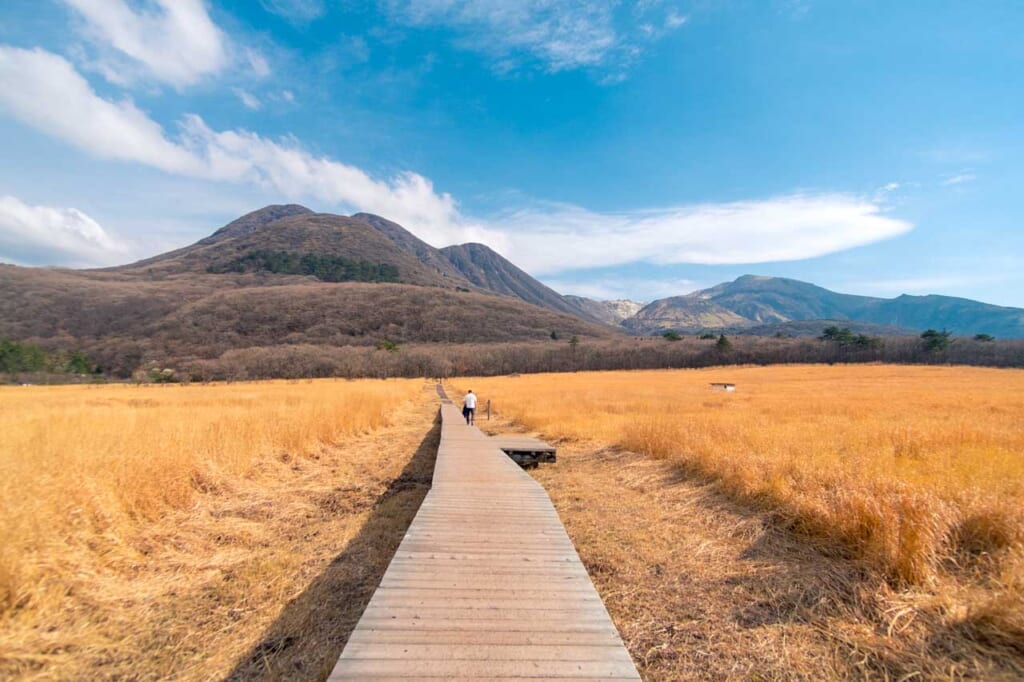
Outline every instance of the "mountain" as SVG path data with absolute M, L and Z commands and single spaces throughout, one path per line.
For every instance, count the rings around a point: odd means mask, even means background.
M 723 308 L 756 323 L 767 323 L 814 319 L 850 319 L 853 313 L 874 300 L 868 297 L 840 294 L 812 284 L 790 279 L 749 275 L 744 275 L 732 282 L 721 284 L 690 295 L 703 300 L 712 301 Z
M 564 295 L 563 298 L 592 317 L 610 325 L 617 325 L 636 314 L 645 304 L 623 299 L 613 300 L 597 300 L 571 295 Z
M 282 261 L 302 259 L 311 256 L 319 258 L 321 266 L 364 264 L 387 267 L 389 276 L 375 278 L 384 281 L 451 288 L 470 285 L 465 279 L 452 272 L 452 277 L 416 257 L 375 226 L 356 218 L 327 214 L 319 214 L 297 206 L 271 206 L 242 217 L 193 245 L 116 269 L 122 272 L 137 272 L 151 278 L 200 273 L 260 273 L 264 275 L 303 275 L 316 268 L 316 262 L 308 268 Z M 348 279 L 367 279 L 355 276 Z M 333 278 L 338 280 L 344 273 Z
M 557 312 L 574 315 L 590 322 L 604 323 L 529 275 L 483 244 L 464 244 L 438 249 L 424 242 L 400 225 L 383 217 L 367 213 L 358 213 L 350 217 L 315 213 L 299 205 L 274 205 L 245 215 L 191 246 L 116 269 L 122 271 L 142 271 L 150 278 L 168 277 L 188 273 L 257 273 L 264 278 L 273 275 L 316 275 L 320 280 L 338 281 L 337 270 L 343 275 L 352 270 L 361 276 L 341 278 L 365 281 L 382 281 L 506 295 Z M 326 269 L 336 276 L 325 278 L 322 273 Z M 307 268 L 302 261 L 316 257 Z
M 525 301 L 553 310 L 582 317 L 591 321 L 600 322 L 599 318 L 591 315 L 580 307 L 540 282 L 485 245 L 476 243 L 468 243 L 443 248 L 439 250 L 459 272 L 474 285 L 492 292 L 517 297 Z
M 493 280 L 477 271 L 473 279 L 500 288 L 496 292 L 467 279 L 460 270 L 462 250 L 456 249 L 457 263 L 388 220 L 367 214 L 351 217 L 315 213 L 298 205 L 270 206 L 239 218 L 190 246 L 124 266 L 89 271 L 0 265 L 0 338 L 38 343 L 52 349 L 82 349 L 111 375 L 126 376 L 142 364 L 214 361 L 236 351 L 294 346 L 308 349 L 374 345 L 384 340 L 396 343 L 458 343 L 550 340 L 552 333 L 583 338 L 614 337 L 614 329 L 585 320 L 560 298 L 497 255 L 486 260 L 502 270 Z M 520 298 L 516 292 L 554 307 L 550 310 Z
M 941 296 L 903 296 L 888 299 L 837 293 L 812 284 L 791 279 L 746 275 L 736 280 L 689 294 L 654 301 L 620 324 L 634 333 L 649 334 L 668 329 L 683 331 L 698 331 L 706 329 L 770 329 L 774 325 L 804 321 L 853 321 L 916 333 L 929 328 L 946 329 L 958 335 L 988 334 L 1001 338 L 1024 338 L 1024 309 L 996 306 L 966 299 Z M 788 333 L 785 328 L 778 328 L 779 333 Z M 806 324 L 791 328 L 807 329 Z

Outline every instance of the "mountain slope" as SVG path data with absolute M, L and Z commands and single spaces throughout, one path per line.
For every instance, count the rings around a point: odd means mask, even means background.
M 466 279 L 476 286 L 496 293 L 517 297 L 530 303 L 556 311 L 576 315 L 595 322 L 599 320 L 537 280 L 485 245 L 476 243 L 469 243 L 442 248 L 440 251 Z
M 350 217 L 367 223 L 388 238 L 401 249 L 418 260 L 425 265 L 436 270 L 443 277 L 449 278 L 454 282 L 463 283 L 465 278 L 440 250 L 424 242 L 400 225 L 377 215 L 366 213 L 357 213 Z
M 761 323 L 783 322 L 791 320 L 822 319 L 846 319 L 875 299 L 867 297 L 841 294 L 804 282 L 783 278 L 744 275 L 732 282 L 723 284 L 698 292 L 694 296 L 710 301 L 751 321 Z
M 246 214 L 222 227 L 209 236 L 200 240 L 195 244 L 168 252 L 123 266 L 109 268 L 105 270 L 119 270 L 129 268 L 139 269 L 148 267 L 149 265 L 174 259 L 190 252 L 200 245 L 212 244 L 227 238 L 246 235 L 265 225 L 287 217 L 313 213 L 309 208 L 295 204 L 286 205 L 270 205 Z

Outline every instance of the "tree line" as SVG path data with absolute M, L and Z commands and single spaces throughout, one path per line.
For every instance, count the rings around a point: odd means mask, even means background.
M 1024 340 L 995 340 L 988 337 L 954 337 L 946 331 L 928 330 L 919 337 L 867 337 L 867 341 L 843 328 L 826 329 L 820 337 L 793 338 L 715 335 L 582 339 L 575 334 L 566 340 L 558 334 L 548 340 L 495 343 L 405 343 L 386 337 L 367 345 L 284 343 L 226 350 L 215 357 L 136 356 L 134 371 L 112 372 L 111 378 L 134 378 L 139 381 L 172 382 L 290 378 L 340 377 L 353 378 L 487 376 L 521 373 L 683 368 L 737 365 L 866 363 L 937 364 L 1024 368 Z M 33 344 L 5 341 L 0 344 L 0 373 L 43 372 L 83 374 L 100 370 L 80 351 L 48 351 Z
M 83 351 L 48 351 L 38 345 L 29 343 L 21 343 L 4 338 L 0 343 L 0 373 L 12 374 L 19 373 L 90 374 L 99 370 Z
M 397 344 L 391 341 L 373 346 L 284 345 L 229 350 L 216 359 L 187 362 L 178 376 L 195 381 L 335 377 L 354 378 L 488 376 L 522 373 L 691 368 L 737 365 L 869 363 L 967 365 L 1001 367 L 1024 367 L 1024 340 L 987 341 L 970 338 L 952 338 L 945 348 L 931 348 L 927 337 L 888 337 L 872 343 L 841 344 L 831 340 L 810 337 L 788 338 L 719 335 L 706 339 L 685 335 L 677 341 L 650 337 L 609 340 L 579 339 L 482 344 Z

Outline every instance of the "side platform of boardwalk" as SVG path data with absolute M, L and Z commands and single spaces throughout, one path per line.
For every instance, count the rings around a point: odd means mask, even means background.
M 457 407 L 443 400 L 441 439 L 431 488 L 331 674 L 330 680 L 407 678 L 480 679 L 640 679 L 624 645 L 543 488 L 478 429 L 466 425 Z

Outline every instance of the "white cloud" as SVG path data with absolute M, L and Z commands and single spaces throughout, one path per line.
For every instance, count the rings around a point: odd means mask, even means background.
M 293 92 L 289 90 L 285 90 L 281 92 L 281 97 L 287 102 L 291 103 L 295 101 L 295 97 Z
M 332 204 L 380 214 L 402 224 L 436 247 L 466 240 L 487 243 L 533 274 L 546 274 L 636 262 L 725 264 L 756 263 L 810 258 L 889 238 L 911 230 L 911 224 L 884 215 L 879 201 L 842 194 L 801 194 L 744 202 L 690 205 L 619 213 L 599 213 L 568 204 L 538 204 L 506 213 L 490 221 L 475 221 L 462 214 L 452 195 L 436 192 L 429 178 L 407 171 L 386 179 L 375 178 L 360 168 L 309 153 L 294 140 L 271 140 L 245 130 L 214 131 L 197 115 L 188 115 L 181 120 L 176 138 L 170 139 L 161 126 L 128 101 L 112 102 L 99 97 L 65 59 L 50 53 L 0 46 L 0 107 L 25 123 L 99 157 L 141 163 L 178 175 L 211 180 L 252 183 L 290 200 L 313 198 Z
M 169 139 L 162 127 L 129 101 L 113 102 L 100 98 L 66 60 L 50 52 L 0 46 L 0 106 L 19 120 L 101 158 L 138 162 L 175 174 L 206 179 L 256 183 L 292 200 L 310 197 L 364 211 L 380 213 L 409 227 L 431 243 L 446 244 L 462 240 L 485 240 L 497 246 L 506 244 L 501 236 L 462 218 L 451 195 L 435 193 L 430 180 L 409 171 L 388 179 L 375 179 L 359 168 L 310 154 L 293 141 L 273 141 L 244 130 L 214 131 L 197 115 L 184 116 L 176 139 Z
M 968 183 L 976 180 L 976 175 L 968 172 L 962 173 L 950 176 L 944 179 L 941 184 L 944 186 L 950 186 Z
M 196 83 L 205 76 L 219 72 L 229 64 L 227 38 L 211 19 L 201 0 L 155 0 L 146 3 L 123 0 L 63 0 L 84 18 L 87 35 L 95 42 L 99 53 L 96 68 L 117 84 L 134 80 L 134 71 L 140 63 L 146 71 L 158 79 L 179 88 Z M 124 61 L 125 55 L 132 61 Z
M 243 89 L 235 87 L 232 90 L 242 103 L 246 107 L 253 110 L 258 110 L 261 106 L 260 100 L 256 97 Z
M 547 71 L 556 72 L 584 68 L 608 68 L 621 73 L 640 56 L 642 43 L 656 39 L 684 24 L 687 19 L 671 9 L 656 19 L 649 16 L 656 9 L 653 3 L 636 2 L 631 18 L 616 17 L 616 3 L 597 0 L 568 3 L 557 0 L 518 0 L 514 2 L 497 2 L 493 0 L 386 0 L 384 4 L 393 20 L 408 26 L 444 26 L 456 31 L 459 46 L 491 56 L 494 68 L 501 72 L 511 71 L 528 62 L 539 62 Z M 621 81 L 620 77 L 603 79 L 608 82 Z M 658 29 L 652 24 L 654 20 L 666 28 Z
M 576 206 L 554 205 L 519 210 L 498 220 L 494 225 L 509 236 L 512 247 L 506 255 L 530 273 L 541 274 L 638 262 L 661 264 L 746 264 L 807 259 L 867 244 L 902 234 L 913 228 L 909 223 L 882 215 L 880 205 L 866 199 L 842 194 L 800 194 L 755 201 L 694 205 L 620 213 L 596 213 Z
M 188 150 L 166 140 L 162 128 L 129 100 L 114 102 L 100 98 L 71 64 L 61 57 L 40 49 L 30 50 L 0 46 L 0 82 L 5 84 L 0 90 L 0 107 L 28 125 L 72 144 L 77 147 L 102 158 L 140 162 L 166 171 L 178 173 L 195 173 L 201 170 L 200 165 Z
M 109 265 L 122 261 L 129 252 L 127 245 L 109 234 L 93 219 L 77 209 L 27 205 L 13 196 L 0 196 L 0 260 L 23 264 L 81 266 Z

